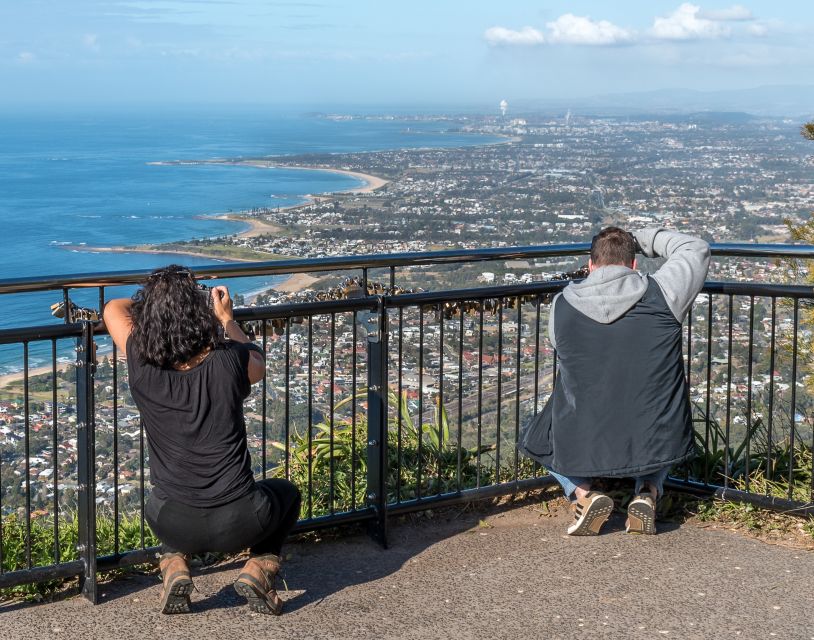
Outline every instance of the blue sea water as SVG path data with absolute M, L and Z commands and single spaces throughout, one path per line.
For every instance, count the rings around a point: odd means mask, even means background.
M 194 266 L 216 262 L 211 259 L 130 253 L 107 254 L 76 250 L 76 245 L 99 246 L 130 245 L 215 236 L 240 230 L 242 223 L 206 218 L 210 215 L 253 208 L 284 206 L 302 202 L 306 195 L 359 187 L 357 179 L 329 172 L 208 165 L 154 165 L 162 161 L 370 151 L 400 148 L 464 146 L 492 141 L 488 138 L 446 132 L 444 123 L 373 120 L 334 120 L 296 113 L 243 108 L 237 110 L 209 109 L 178 109 L 106 113 L 76 110 L 68 112 L 0 113 L 0 221 L 2 225 L 3 249 L 0 253 L 0 280 L 34 276 L 152 268 L 175 261 Z M 61 299 L 60 292 L 3 296 L 0 328 L 58 322 L 49 315 L 49 304 Z M 275 279 L 254 279 L 232 285 L 247 292 L 273 283 Z M 92 304 L 94 294 L 76 294 L 79 304 Z M 14 368 L 0 350 L 0 371 Z

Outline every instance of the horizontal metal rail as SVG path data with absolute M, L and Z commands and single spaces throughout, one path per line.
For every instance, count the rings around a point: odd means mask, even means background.
M 325 258 L 309 258 L 245 263 L 215 264 L 193 268 L 196 276 L 203 279 L 213 279 L 331 271 L 338 271 L 445 264 L 463 264 L 489 261 L 563 257 L 589 254 L 590 242 L 552 245 L 536 245 L 504 248 L 458 249 L 424 252 L 342 256 Z M 140 284 L 152 270 L 121 271 L 50 275 L 0 280 L 0 294 L 17 293 L 65 289 Z M 814 259 L 814 245 L 727 243 L 711 244 L 712 255 L 720 257 L 772 258 Z
M 0 589 L 18 586 L 23 584 L 34 583 L 38 583 L 75 577 L 81 574 L 84 570 L 84 564 L 82 560 L 75 560 L 69 562 L 53 565 L 40 567 L 36 567 L 0 574 Z
M 405 514 L 428 509 L 452 506 L 458 504 L 518 494 L 556 485 L 556 480 L 551 476 L 542 476 L 538 477 L 506 482 L 485 487 L 479 487 L 425 497 L 419 499 L 407 500 L 388 506 L 388 514 L 393 515 Z
M 378 301 L 377 297 L 361 297 L 347 300 L 333 300 L 299 303 L 291 303 L 251 307 L 242 307 L 234 310 L 235 319 L 239 321 L 268 320 L 269 319 L 299 317 L 368 310 L 372 311 L 377 309 Z
M 521 424 L 541 407 L 557 373 L 557 355 L 545 340 L 544 302 L 569 283 L 561 279 L 531 283 L 275 305 L 236 309 L 236 319 L 259 327 L 257 340 L 269 354 L 266 377 L 249 402 L 253 403 L 253 459 L 257 473 L 289 477 L 295 445 L 307 459 L 299 478 L 306 507 L 295 533 L 352 523 L 380 523 L 390 515 L 531 490 L 554 483 L 536 467 L 531 472 L 513 452 Z M 709 441 L 713 413 L 727 429 L 724 445 L 730 447 L 729 426 L 746 419 L 746 483 L 729 486 L 732 461 L 725 457 L 722 474 L 708 468 L 670 480 L 674 488 L 786 512 L 811 515 L 814 508 L 799 491 L 803 481 L 792 478 L 801 462 L 792 458 L 783 469 L 774 447 L 783 438 L 791 438 L 790 449 L 813 442 L 809 424 L 796 424 L 797 351 L 800 308 L 814 298 L 814 287 L 746 282 L 707 282 L 685 325 L 688 382 L 706 413 L 705 436 Z M 0 345 L 21 345 L 24 372 L 19 405 L 9 412 L 20 429 L 12 443 L 25 466 L 13 503 L 0 492 L 0 505 L 24 514 L 21 521 L 30 539 L 35 508 L 52 510 L 54 537 L 59 535 L 59 490 L 45 503 L 33 487 L 59 483 L 72 473 L 60 445 L 76 435 L 69 419 L 81 399 L 96 413 L 96 436 L 113 444 L 110 459 L 93 455 L 91 435 L 86 446 L 91 475 L 106 480 L 116 527 L 123 512 L 140 517 L 141 543 L 121 543 L 117 527 L 113 546 L 94 560 L 98 571 L 153 561 L 157 550 L 145 536 L 144 499 L 149 492 L 143 436 L 127 414 L 135 410 L 119 391 L 121 367 L 115 350 L 94 368 L 87 345 L 69 360 L 81 371 L 80 360 L 94 372 L 84 390 L 63 378 L 57 398 L 57 341 L 81 337 L 89 332 L 84 323 L 0 329 Z M 210 266 L 195 270 L 203 278 L 451 263 L 585 254 L 588 244 L 545 246 Z M 29 539 L 25 569 L 4 571 L 0 554 L 0 588 L 87 574 L 92 553 L 66 563 L 57 549 L 45 567 L 32 560 Z M 137 284 L 148 271 L 0 281 L 0 293 L 92 286 L 102 289 L 112 284 Z M 769 496 L 748 484 L 750 468 L 751 421 L 759 413 L 765 418 L 766 477 L 789 477 L 788 499 Z M 353 433 L 343 444 L 349 449 L 350 500 L 337 501 L 334 456 L 320 478 L 313 477 L 315 440 L 335 446 L 337 437 Z M 753 258 L 814 258 L 814 247 L 790 245 L 713 245 L 714 255 Z M 35 341 L 52 341 L 51 372 L 34 380 L 28 348 Z M 38 482 L 32 462 L 38 450 L 49 451 L 52 480 Z M 380 475 L 382 490 L 373 502 L 370 483 L 356 465 L 357 457 Z M 448 449 L 431 448 L 430 432 L 441 442 L 440 408 L 447 409 Z M 119 473 L 127 463 L 129 499 L 119 495 Z M 765 377 L 765 403 L 758 407 L 754 382 Z M 408 444 L 403 410 L 420 435 Z M 372 437 L 367 423 L 377 422 L 381 435 Z M 365 377 L 375 366 L 378 377 L 375 384 Z M 383 404 L 374 416 L 371 397 Z M 777 343 L 782 326 L 787 348 Z M 324 497 L 311 503 L 319 488 Z M 93 397 L 93 386 L 106 404 Z
M 21 342 L 59 339 L 80 337 L 82 334 L 82 323 L 73 323 L 71 324 L 53 325 L 0 329 L 0 344 L 15 344 Z
M 385 296 L 385 304 L 389 307 L 404 307 L 422 304 L 442 304 L 449 301 L 482 300 L 497 298 L 509 298 L 519 296 L 530 296 L 541 295 L 559 292 L 567 285 L 569 281 L 560 280 L 536 283 L 475 288 L 471 289 L 444 290 L 404 294 L 396 296 Z
M 814 287 L 802 285 L 742 282 L 719 282 L 711 281 L 704 284 L 703 293 L 749 296 L 784 297 L 801 299 L 814 297 Z
M 721 501 L 738 502 L 753 505 L 761 509 L 778 512 L 801 517 L 814 517 L 814 502 L 804 504 L 794 501 L 721 486 L 711 485 L 706 485 L 700 482 L 671 477 L 665 483 L 666 488 L 689 493 L 705 498 L 714 498 Z

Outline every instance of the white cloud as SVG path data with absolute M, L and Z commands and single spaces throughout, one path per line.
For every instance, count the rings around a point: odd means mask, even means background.
M 700 6 L 689 3 L 684 3 L 669 16 L 655 18 L 651 33 L 654 38 L 661 40 L 689 40 L 721 38 L 729 35 L 730 29 L 723 25 L 719 21 L 701 17 Z
M 606 20 L 595 21 L 587 17 L 577 16 L 569 13 L 561 16 L 555 21 L 547 24 L 551 32 L 550 37 L 552 41 L 570 44 L 601 45 L 607 45 L 624 43 L 632 41 L 635 35 L 633 31 L 617 26 Z
M 736 4 L 724 9 L 716 10 L 701 10 L 698 14 L 699 18 L 715 21 L 749 21 L 754 20 L 754 16 L 751 10 L 741 5 Z
M 605 20 L 595 21 L 588 17 L 577 16 L 568 13 L 561 16 L 554 21 L 547 23 L 547 35 L 537 29 L 527 26 L 517 30 L 513 30 L 498 26 L 486 30 L 484 37 L 491 46 L 509 45 L 528 46 L 540 45 L 545 43 L 560 44 L 589 45 L 610 45 L 628 43 L 634 41 L 635 35 L 633 31 L 619 27 Z
M 490 46 L 512 45 L 531 46 L 543 44 L 545 41 L 544 35 L 538 30 L 528 26 L 524 27 L 519 30 L 513 30 L 498 26 L 489 28 L 485 31 L 484 37 Z
M 669 15 L 656 17 L 651 28 L 644 34 L 639 34 L 634 30 L 620 26 L 606 20 L 595 20 L 587 16 L 578 16 L 571 13 L 563 14 L 553 21 L 546 23 L 545 31 L 529 26 L 514 30 L 500 26 L 491 27 L 484 32 L 484 38 L 490 46 L 531 46 L 547 44 L 606 46 L 652 41 L 683 41 L 725 38 L 733 34 L 733 27 L 726 23 L 755 21 L 755 17 L 750 9 L 739 4 L 716 10 L 702 10 L 700 6 L 689 2 L 684 2 Z M 766 35 L 768 30 L 764 23 L 754 23 L 741 28 L 740 33 L 746 32 L 754 36 Z
M 619 27 L 605 20 L 595 21 L 587 17 L 578 16 L 568 13 L 559 17 L 556 21 L 550 22 L 546 25 L 549 30 L 549 40 L 556 43 L 586 45 L 611 45 L 631 42 L 634 38 L 634 33 L 629 30 Z
M 16 62 L 20 64 L 29 64 L 35 62 L 36 58 L 35 54 L 29 51 L 20 51 L 15 58 Z

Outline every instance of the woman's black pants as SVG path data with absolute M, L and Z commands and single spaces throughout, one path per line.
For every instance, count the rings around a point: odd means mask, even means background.
M 151 496 L 145 508 L 145 517 L 152 530 L 162 543 L 162 553 L 181 552 L 187 554 L 201 554 L 207 552 L 235 553 L 248 548 L 254 554 L 279 554 L 283 543 L 298 519 L 301 499 L 299 489 L 291 482 L 281 479 L 268 479 L 257 482 L 250 493 L 227 504 L 209 508 L 194 507 L 173 501 Z

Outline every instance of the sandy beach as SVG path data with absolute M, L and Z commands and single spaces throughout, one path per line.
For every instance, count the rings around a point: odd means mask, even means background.
M 215 219 L 234 221 L 248 224 L 250 228 L 237 234 L 238 237 L 245 237 L 247 238 L 282 232 L 282 228 L 259 219 L 238 214 L 224 214 L 226 215 L 211 216 Z
M 273 287 L 274 290 L 283 293 L 295 293 L 302 290 L 310 288 L 322 279 L 305 273 L 298 273 L 292 275 L 283 282 Z
M 23 378 L 24 378 L 23 371 L 0 375 L 0 390 L 16 382 L 22 382 Z M 29 378 L 36 376 L 48 374 L 52 373 L 52 366 L 49 365 L 29 369 Z M 57 363 L 57 370 L 60 371 L 64 370 L 66 366 L 64 363 Z
M 225 164 L 241 166 L 250 166 L 264 168 L 282 168 L 294 170 L 321 171 L 349 176 L 361 180 L 365 183 L 366 186 L 337 191 L 334 193 L 370 193 L 386 185 L 389 181 L 380 177 L 354 171 L 327 167 L 302 165 L 292 166 L 261 160 L 242 160 L 238 161 L 220 162 L 213 161 L 213 164 Z

